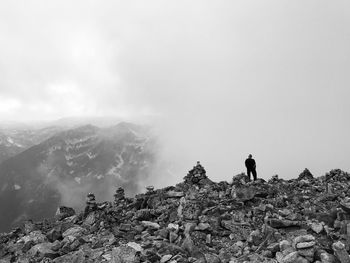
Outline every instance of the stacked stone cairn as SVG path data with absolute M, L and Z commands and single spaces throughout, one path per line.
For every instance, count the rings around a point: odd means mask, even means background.
M 148 186 L 146 187 L 147 193 L 145 194 L 150 194 L 154 192 L 154 186 Z
M 298 179 L 301 180 L 313 180 L 314 178 L 311 172 L 310 172 L 306 167 L 303 172 L 300 175 L 299 173 Z
M 119 187 L 116 191 L 114 195 L 114 204 L 117 205 L 124 201 L 125 199 L 125 193 L 123 188 L 121 187 Z
M 86 201 L 86 205 L 84 213 L 84 216 L 86 216 L 91 212 L 95 211 L 97 209 L 97 205 L 96 201 L 95 196 L 93 193 L 89 193 L 87 196 Z
M 197 184 L 202 180 L 207 179 L 206 172 L 204 168 L 200 163 L 198 160 L 196 166 L 193 167 L 193 169 L 191 169 L 185 177 L 184 179 L 187 184 Z

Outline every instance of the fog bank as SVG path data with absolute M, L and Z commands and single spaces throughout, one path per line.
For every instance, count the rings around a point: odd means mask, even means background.
M 346 1 L 267 1 L 166 1 L 154 0 L 150 1 L 99 1 L 50 1 L 20 2 L 2 1 L 0 5 L 0 69 L 2 76 L 0 80 L 0 119 L 7 120 L 55 119 L 70 116 L 117 116 L 124 119 L 151 119 L 157 130 L 162 144 L 159 160 L 172 163 L 172 170 L 168 173 L 155 169 L 156 185 L 180 180 L 196 161 L 200 159 L 212 180 L 229 180 L 233 175 L 244 171 L 244 160 L 250 152 L 257 161 L 258 176 L 267 179 L 276 173 L 285 178 L 296 177 L 306 166 L 315 175 L 321 175 L 333 168 L 350 169 L 347 157 L 350 153 L 350 125 L 348 118 L 350 107 L 347 100 L 349 96 L 350 38 L 350 3 Z

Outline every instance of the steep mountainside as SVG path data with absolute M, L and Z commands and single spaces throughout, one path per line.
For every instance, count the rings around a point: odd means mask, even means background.
M 89 125 L 62 132 L 37 145 L 32 147 L 0 164 L 0 232 L 8 229 L 12 223 L 20 221 L 28 217 L 36 219 L 52 216 L 58 204 L 66 204 L 76 208 L 81 205 L 84 194 L 92 190 L 106 197 L 113 191 L 115 185 L 125 186 L 126 191 L 134 193 L 138 188 L 138 183 L 142 178 L 146 178 L 151 168 L 153 160 L 153 150 L 154 142 L 149 138 L 146 128 L 126 123 L 121 123 L 113 127 L 102 129 Z
M 40 129 L 18 128 L 6 128 L 0 129 L 0 163 L 20 153 L 29 148 L 46 140 L 58 132 L 62 131 L 62 128 L 55 126 Z

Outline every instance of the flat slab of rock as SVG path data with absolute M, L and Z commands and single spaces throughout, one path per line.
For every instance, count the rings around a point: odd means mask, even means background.
M 303 242 L 296 244 L 296 248 L 299 249 L 309 248 L 313 247 L 316 243 L 315 241 L 311 241 L 309 242 Z
M 64 237 L 71 236 L 76 237 L 76 238 L 81 236 L 85 234 L 86 232 L 87 231 L 83 228 L 79 226 L 76 226 L 72 227 L 66 230 L 62 235 Z
M 284 219 L 283 219 L 272 218 L 268 220 L 269 225 L 274 228 L 285 228 L 295 226 L 299 226 L 301 225 L 299 221 L 296 221 Z
M 303 236 L 299 236 L 294 239 L 294 242 L 295 244 L 304 242 L 308 242 L 315 241 L 315 237 L 312 235 L 301 235 Z
M 149 221 L 143 221 L 141 222 L 145 227 L 149 227 L 155 229 L 159 229 L 160 227 L 161 226 L 157 223 Z
M 168 191 L 170 192 L 167 192 L 166 196 L 172 198 L 180 198 L 184 196 L 184 193 L 182 192 Z

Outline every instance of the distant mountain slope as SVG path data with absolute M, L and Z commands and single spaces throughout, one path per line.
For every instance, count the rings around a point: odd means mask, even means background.
M 140 179 L 147 177 L 154 161 L 154 142 L 149 136 L 146 128 L 126 123 L 121 123 L 115 126 L 103 129 L 90 125 L 80 127 L 62 132 L 37 145 L 32 147 L 0 164 L 0 232 L 8 229 L 13 222 L 17 222 L 29 217 L 35 219 L 53 216 L 58 204 L 66 204 L 77 208 L 84 205 L 84 197 L 89 191 L 94 192 L 101 198 L 107 199 L 112 197 L 115 186 L 122 186 L 130 193 L 135 193 L 139 186 Z
M 39 129 L 17 128 L 6 128 L 0 129 L 0 163 L 7 159 L 16 155 L 31 147 L 44 141 L 63 129 L 57 126 L 50 127 Z

